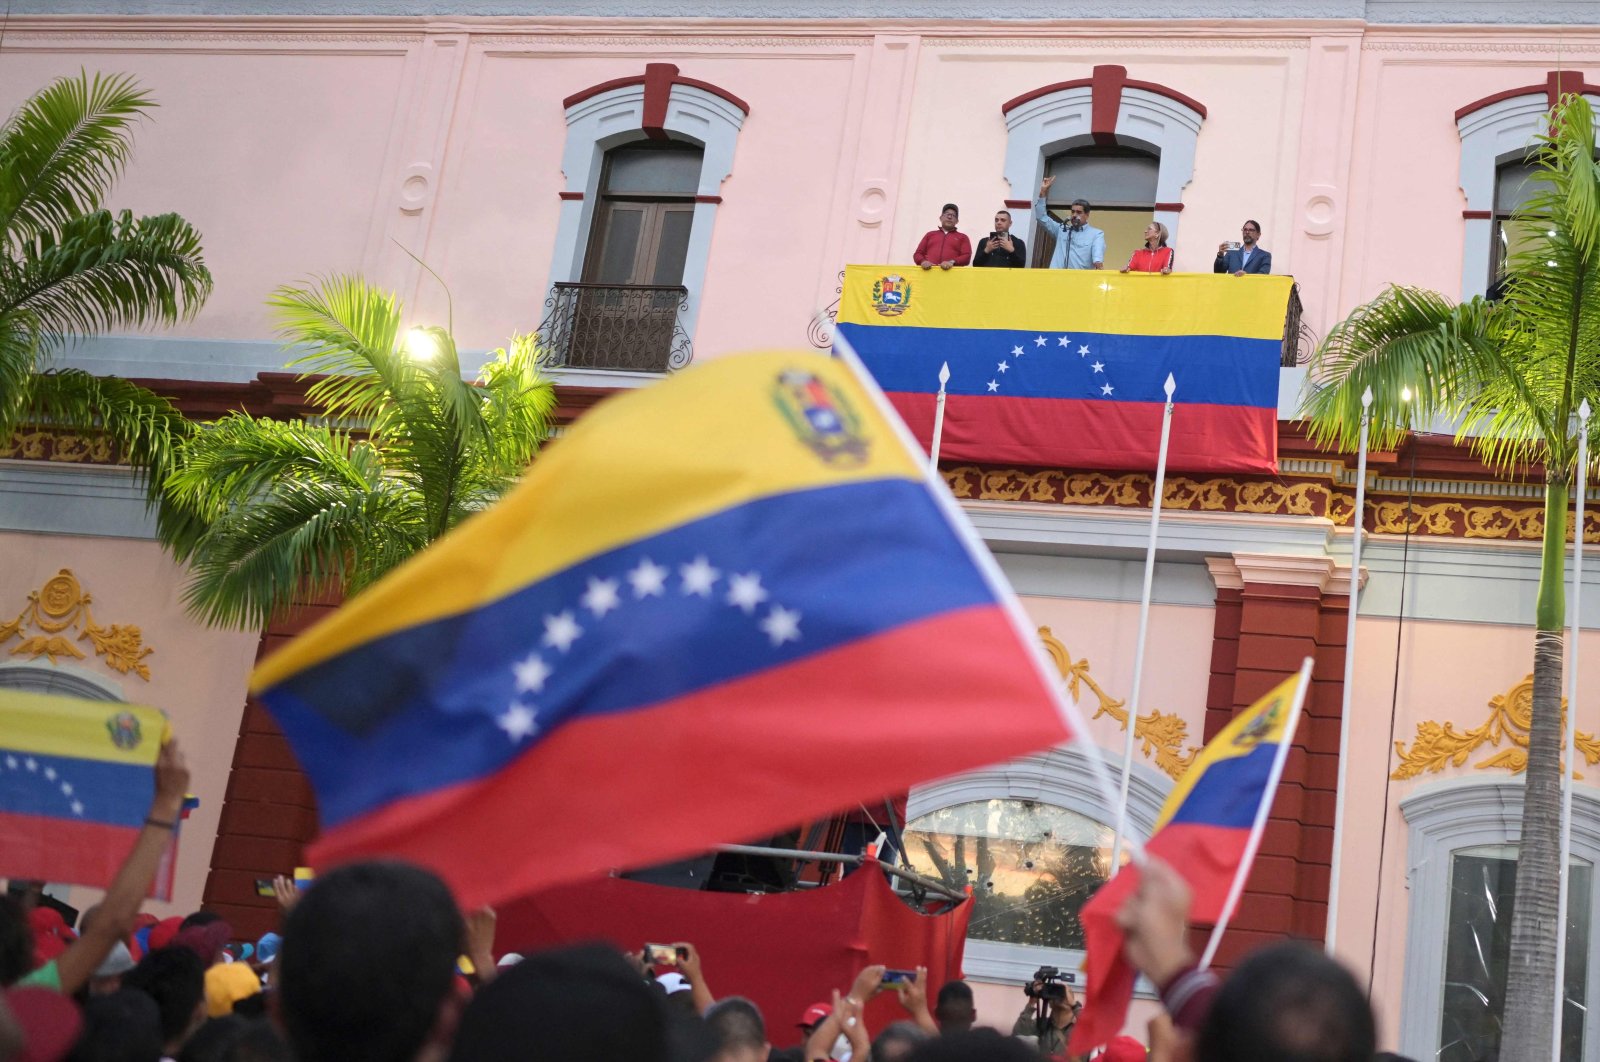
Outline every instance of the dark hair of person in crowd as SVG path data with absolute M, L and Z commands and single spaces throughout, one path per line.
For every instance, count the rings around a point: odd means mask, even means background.
M 1195 1062 L 1371 1062 L 1376 1049 L 1375 1022 L 1369 1003 L 1351 974 L 1321 951 L 1299 944 L 1280 944 L 1253 952 L 1222 982 L 1196 1040 Z
M 165 1041 L 159 1008 L 153 999 L 141 991 L 125 988 L 115 992 L 92 996 L 82 1006 L 83 1028 L 76 1043 L 63 1062 L 161 1062 Z
M 186 948 L 168 947 L 149 952 L 123 978 L 123 988 L 142 991 L 155 1001 L 159 1011 L 162 1038 L 168 1054 L 174 1054 L 204 1018 L 204 963 L 196 953 Z
M 222 921 L 222 917 L 214 912 L 203 910 L 198 910 L 183 918 L 179 926 L 179 932 L 197 926 L 203 926 L 217 922 Z
M 176 1062 L 293 1062 L 287 1044 L 269 1022 L 263 1018 L 243 1017 L 236 1013 L 207 1020 L 185 1045 Z
M 26 916 L 15 899 L 8 895 L 0 894 L 0 987 L 8 987 L 29 973 L 33 969 L 34 947 L 32 931 Z
M 1038 1062 L 1040 1056 L 1037 1048 L 1016 1037 L 1005 1036 L 995 1029 L 980 1028 L 951 1033 L 928 1039 L 919 1045 L 907 1056 L 908 1062 Z
M 871 1053 L 871 1062 L 902 1062 L 914 1051 L 917 1046 L 929 1038 L 929 1034 L 914 1022 L 901 1019 L 885 1027 L 872 1042 Z
M 976 1019 L 976 1014 L 972 990 L 963 980 L 946 982 L 939 990 L 933 1014 L 942 1032 L 948 1033 L 965 1031 L 971 1028 Z
M 479 990 L 463 1013 L 450 1056 L 451 1062 L 495 1062 L 533 1052 L 539 1057 L 572 1062 L 655 1062 L 668 1058 L 668 1014 L 664 998 L 641 979 L 638 969 L 613 949 L 600 945 L 579 945 L 530 955 Z
M 276 975 L 282 1023 L 298 1062 L 409 1062 L 447 1022 L 441 1022 L 441 1009 L 454 1006 L 455 961 L 463 946 L 464 922 L 446 886 L 433 874 L 405 863 L 376 861 L 345 865 L 323 876 L 297 901 L 286 917 Z
M 770 1049 L 763 1016 L 754 1003 L 742 997 L 733 996 L 717 1001 L 702 1016 L 711 1037 L 718 1062 L 766 1062 Z

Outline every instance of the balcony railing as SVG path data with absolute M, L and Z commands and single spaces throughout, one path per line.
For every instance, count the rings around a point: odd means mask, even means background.
M 1309 360 L 1315 348 L 1315 338 L 1303 324 L 1303 309 L 1297 283 L 1291 287 L 1288 302 L 1280 363 L 1281 367 L 1292 367 L 1304 360 Z
M 672 371 L 686 366 L 692 358 L 691 340 L 679 323 L 680 312 L 687 308 L 688 290 L 682 286 L 654 285 L 614 285 L 557 281 L 545 305 L 545 318 L 537 330 L 546 365 L 561 367 L 656 372 Z

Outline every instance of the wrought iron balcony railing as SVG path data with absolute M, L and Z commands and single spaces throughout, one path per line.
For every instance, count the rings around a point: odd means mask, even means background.
M 545 304 L 545 317 L 537 332 L 547 365 L 563 367 L 658 372 L 676 371 L 692 360 L 692 342 L 679 323 L 680 312 L 687 307 L 688 291 L 684 286 L 652 285 L 616 285 L 570 282 L 556 282 Z

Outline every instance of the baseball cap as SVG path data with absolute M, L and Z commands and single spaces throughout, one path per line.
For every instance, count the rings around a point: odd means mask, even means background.
M 830 1004 L 823 1002 L 813 1004 L 806 1008 L 797 1024 L 801 1027 L 811 1027 L 831 1015 L 832 1009 Z
M 259 978 L 246 963 L 217 963 L 206 970 L 204 983 L 208 1017 L 219 1017 L 232 1013 L 235 1003 L 262 991 Z
M 93 977 L 100 978 L 117 976 L 129 971 L 134 967 L 135 963 L 127 944 L 119 940 L 113 945 L 111 950 L 106 957 L 93 973 Z

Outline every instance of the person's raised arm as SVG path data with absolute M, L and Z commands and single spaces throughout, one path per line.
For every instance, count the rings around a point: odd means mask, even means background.
M 498 971 L 493 954 L 493 947 L 497 922 L 496 912 L 487 905 L 470 912 L 465 918 L 463 948 L 474 969 L 476 979 L 480 986 L 493 980 Z
M 139 908 L 149 893 L 164 854 L 176 829 L 191 775 L 175 738 L 161 748 L 155 767 L 155 792 L 143 825 L 132 848 L 100 904 L 96 917 L 80 936 L 55 960 L 62 993 L 70 995 L 84 986 L 118 941 L 131 934 Z
M 691 987 L 692 998 L 696 1012 L 703 1015 L 715 1001 L 704 977 L 702 960 L 693 944 L 688 942 L 679 942 L 674 945 L 680 956 L 678 968 Z
M 895 986 L 901 1005 L 918 1027 L 931 1035 L 938 1035 L 939 1031 L 937 1024 L 932 1016 L 927 1003 L 927 969 L 923 966 L 917 966 L 913 980 L 899 982 Z
M 1033 212 L 1036 220 L 1058 238 L 1061 234 L 1063 226 L 1059 220 L 1051 216 L 1046 207 L 1046 194 L 1055 181 L 1055 176 L 1047 176 L 1043 180 L 1033 203 Z

